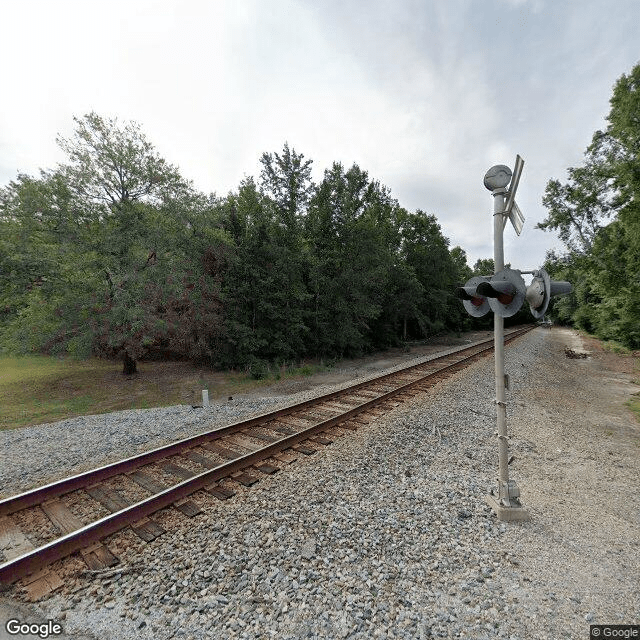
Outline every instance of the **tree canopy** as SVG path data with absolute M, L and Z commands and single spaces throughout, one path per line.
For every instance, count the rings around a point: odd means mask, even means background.
M 640 63 L 616 82 L 610 102 L 607 129 L 594 133 L 591 145 L 586 149 L 583 166 L 568 169 L 568 181 L 564 184 L 557 180 L 549 180 L 543 202 L 548 211 L 547 218 L 537 227 L 557 231 L 566 248 L 564 254 L 548 253 L 546 266 L 554 277 L 572 282 L 575 290 L 570 296 L 554 301 L 553 312 L 559 320 L 573 324 L 604 339 L 617 341 L 630 348 L 640 348 Z
M 450 247 L 434 215 L 404 210 L 392 196 L 389 189 L 355 164 L 348 169 L 334 162 L 317 185 L 311 181 L 312 162 L 285 143 L 281 152 L 262 154 L 259 181 L 247 176 L 226 198 L 200 193 L 175 168 L 160 156 L 138 126 L 90 113 L 77 120 L 74 136 L 58 140 L 68 160 L 35 176 L 19 175 L 0 191 L 0 348 L 13 351 L 123 358 L 124 373 L 134 373 L 138 359 L 152 357 L 185 358 L 215 366 L 259 368 L 267 362 L 293 361 L 304 357 L 353 355 L 447 330 L 462 330 L 472 323 L 453 296 L 454 287 L 470 275 L 463 249 Z

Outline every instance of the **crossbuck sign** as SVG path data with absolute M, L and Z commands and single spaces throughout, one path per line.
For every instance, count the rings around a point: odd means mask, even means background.
M 517 235 L 519 236 L 522 230 L 525 219 L 515 200 L 515 195 L 523 168 L 524 162 L 521 156 L 517 155 L 514 169 L 509 189 L 507 193 L 507 199 L 505 205 L 504 213 L 503 230 L 508 218 L 510 220 Z

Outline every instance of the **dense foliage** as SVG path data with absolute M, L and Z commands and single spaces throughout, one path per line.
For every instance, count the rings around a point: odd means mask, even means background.
M 0 190 L 0 348 L 11 351 L 121 357 L 128 374 L 136 370 L 136 361 L 144 357 L 185 358 L 213 365 L 259 367 L 270 361 L 287 362 L 310 356 L 353 355 L 446 330 L 460 330 L 471 323 L 453 294 L 456 285 L 471 276 L 463 249 L 450 249 L 435 217 L 418 210 L 414 214 L 403 209 L 384 187 L 356 165 L 348 169 L 335 162 L 316 186 L 311 179 L 311 162 L 285 145 L 281 153 L 263 153 L 259 179 L 245 178 L 236 191 L 223 198 L 200 193 L 159 155 L 135 124 L 120 124 L 92 113 L 77 120 L 74 138 L 59 141 L 69 161 L 36 177 L 21 175 Z
M 573 282 L 574 293 L 553 302 L 553 314 L 561 321 L 573 324 L 604 339 L 617 341 L 630 348 L 640 348 L 640 64 L 635 66 L 629 75 L 623 75 L 615 84 L 606 131 L 596 131 L 586 152 L 583 166 L 568 169 L 569 180 L 565 185 L 554 179 L 548 183 L 543 203 L 548 208 L 548 216 L 538 227 L 557 230 L 567 249 L 563 255 L 549 253 L 546 265 L 553 278 Z

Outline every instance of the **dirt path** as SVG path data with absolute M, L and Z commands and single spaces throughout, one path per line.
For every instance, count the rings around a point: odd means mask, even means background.
M 631 381 L 639 377 L 639 358 L 619 356 L 603 350 L 597 341 L 583 338 L 566 329 L 551 330 L 531 375 L 531 384 L 521 393 L 522 405 L 515 408 L 510 424 L 516 458 L 513 468 L 523 495 L 523 503 L 532 516 L 532 523 L 510 528 L 506 542 L 521 565 L 519 572 L 531 583 L 527 588 L 528 595 L 535 594 L 536 606 L 546 617 L 557 616 L 557 620 L 572 620 L 576 630 L 588 637 L 588 624 L 628 624 L 640 622 L 640 497 L 637 490 L 640 473 L 640 425 L 625 403 L 640 388 Z M 565 357 L 564 348 L 589 352 L 587 359 Z M 519 585 L 512 585 L 513 598 L 518 598 Z

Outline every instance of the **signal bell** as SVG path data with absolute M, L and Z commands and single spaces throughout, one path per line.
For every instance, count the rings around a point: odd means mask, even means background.
M 463 301 L 463 306 L 470 315 L 474 317 L 481 317 L 488 313 L 490 307 L 489 302 L 486 297 L 478 294 L 477 289 L 480 284 L 488 281 L 490 277 L 484 276 L 475 276 L 468 280 L 463 287 L 456 288 L 456 296 Z

